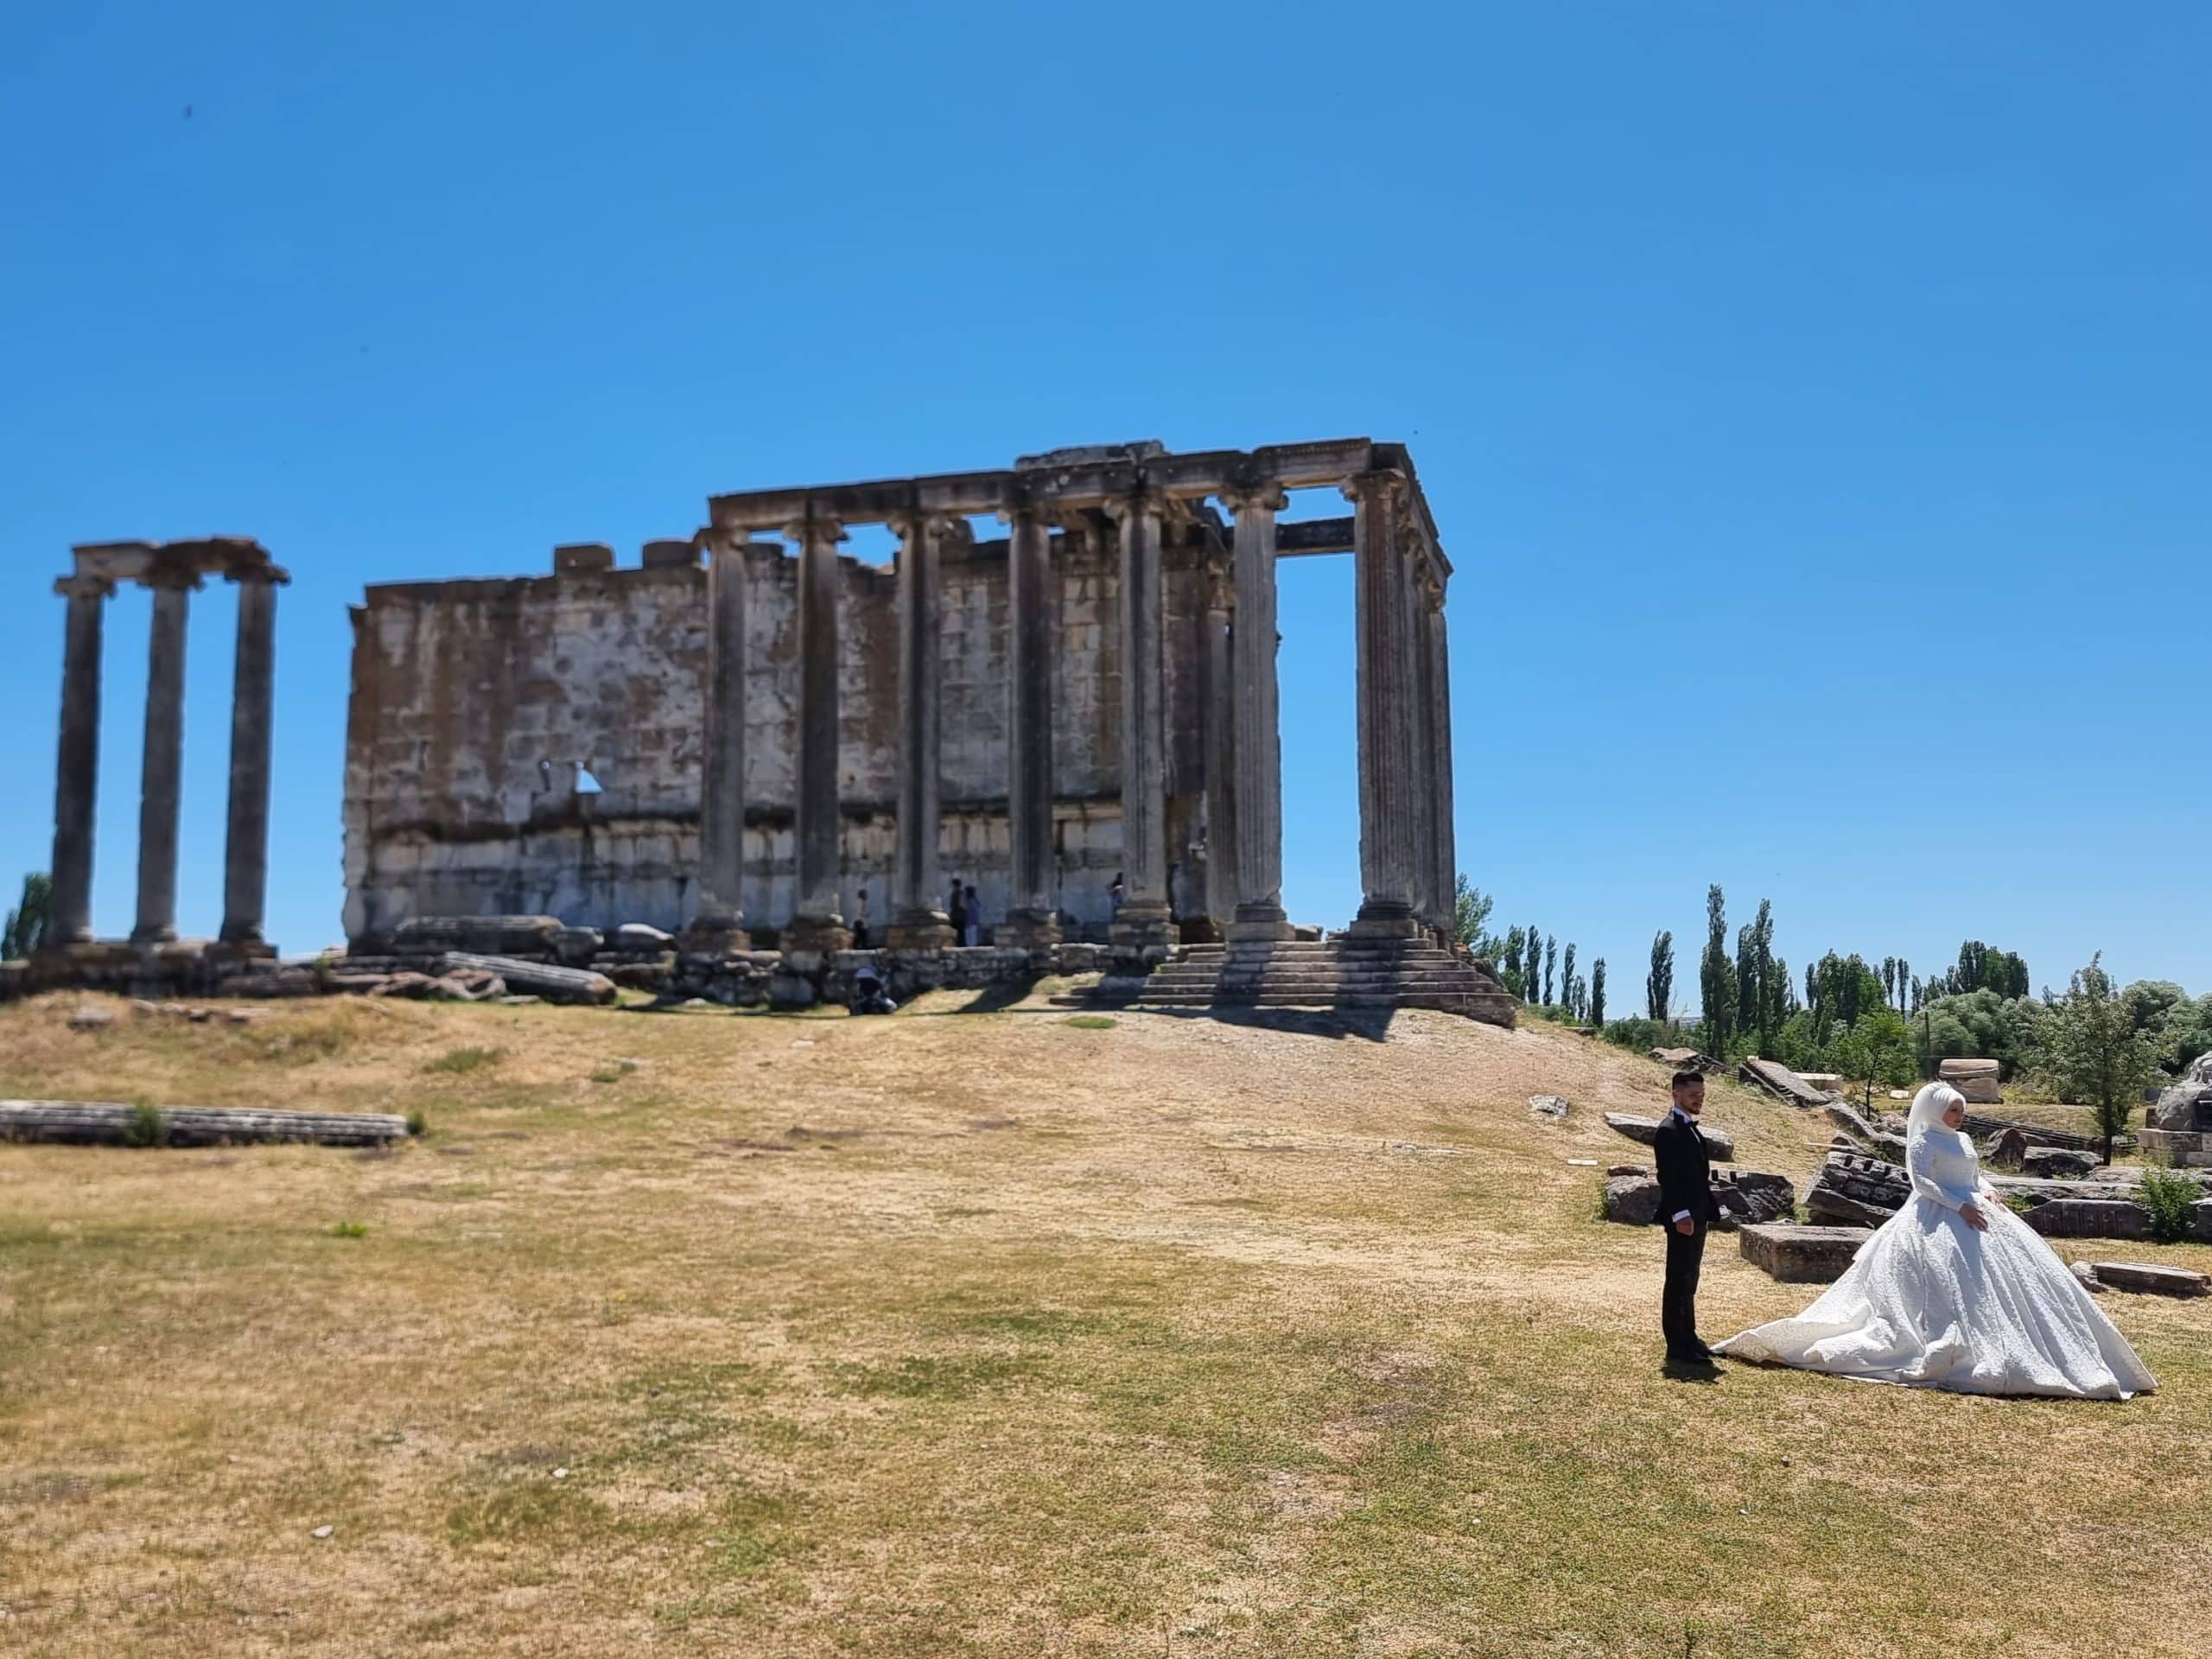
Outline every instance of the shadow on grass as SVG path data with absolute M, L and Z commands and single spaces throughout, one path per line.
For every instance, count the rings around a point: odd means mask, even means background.
M 1662 1362 L 1660 1376 L 1671 1382 L 1707 1385 L 1716 1384 L 1723 1381 L 1723 1372 L 1713 1361 L 1686 1361 L 1669 1358 Z

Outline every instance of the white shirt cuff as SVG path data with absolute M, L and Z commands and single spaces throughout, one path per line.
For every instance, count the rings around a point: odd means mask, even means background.
M 1686 1209 L 1677 1211 L 1670 1219 L 1676 1221 L 1691 1217 L 1691 1211 Z

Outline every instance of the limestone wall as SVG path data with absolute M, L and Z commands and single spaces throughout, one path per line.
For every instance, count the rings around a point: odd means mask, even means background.
M 705 664 L 705 571 L 696 565 L 568 572 L 546 577 L 372 586 L 353 613 L 355 638 L 344 803 L 348 938 L 374 940 L 413 915 L 544 912 L 577 925 L 682 926 L 694 910 Z M 1115 556 L 1078 536 L 1052 542 L 1060 588 L 1052 698 L 1060 902 L 1079 933 L 1103 932 L 1120 848 L 1119 642 Z M 1007 543 L 947 549 L 944 567 L 942 857 L 945 874 L 977 886 L 988 922 L 1003 916 L 1007 901 Z M 840 766 L 847 913 L 861 886 L 878 927 L 888 919 L 897 785 L 895 580 L 891 569 L 842 561 Z M 791 825 L 797 698 L 796 561 L 780 543 L 759 543 L 748 560 L 746 913 L 755 926 L 781 927 L 795 906 Z M 1171 821 L 1182 835 L 1177 893 L 1197 893 L 1205 749 L 1198 704 L 1203 619 L 1198 547 L 1167 550 Z M 601 787 L 579 790 L 580 769 Z

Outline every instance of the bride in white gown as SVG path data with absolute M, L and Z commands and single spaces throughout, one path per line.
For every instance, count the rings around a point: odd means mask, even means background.
M 2049 1246 L 1982 1181 L 1974 1143 L 1962 1130 L 1966 1103 L 1954 1089 L 1936 1083 L 1922 1089 L 1913 1103 L 1907 1133 L 1907 1166 L 1914 1193 L 1897 1214 L 1873 1232 L 1844 1274 L 1802 1313 L 1752 1328 L 1717 1344 L 1716 1351 L 1733 1358 L 1808 1369 L 1851 1377 L 1980 1394 L 2123 1399 L 2154 1389 L 2156 1382 L 2107 1317 Z

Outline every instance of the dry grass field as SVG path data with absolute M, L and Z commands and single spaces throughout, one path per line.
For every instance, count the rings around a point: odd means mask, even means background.
M 2212 1652 L 2212 1303 L 2115 1296 L 2107 1303 L 2164 1386 L 2128 1405 L 1973 1400 L 1732 1366 L 1703 1384 L 1663 1376 L 1656 1327 L 1660 1239 L 1595 1218 L 1600 1162 L 1637 1158 L 1599 1114 L 1662 1107 L 1658 1068 L 1551 1029 L 1503 1033 L 1433 1014 L 1352 1030 L 1312 1020 L 1121 1015 L 1107 1025 L 1037 1003 L 983 1011 L 942 996 L 887 1020 L 335 1002 L 277 1007 L 245 1027 L 131 1017 L 101 1033 L 68 1029 L 69 1003 L 0 1008 L 0 1095 L 423 1112 L 429 1132 L 389 1154 L 293 1147 L 179 1151 L 0 1147 L 0 1651 L 22 1655 L 1527 1656 L 2167 1656 Z M 1748 1166 L 1811 1174 L 1826 1127 L 1725 1085 L 1710 1108 Z M 1724 1237 L 1710 1254 L 1703 1324 L 1713 1338 L 1810 1299 L 1749 1269 Z M 2212 1267 L 2212 1248 L 2069 1248 Z M 1531 1116 L 1532 1091 L 1573 1101 L 1563 1126 Z

